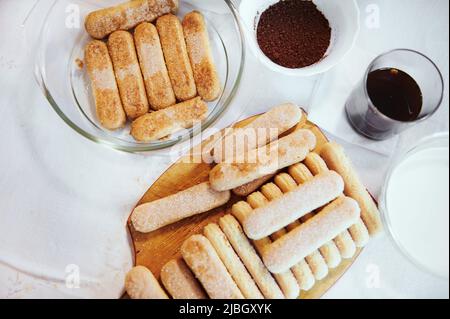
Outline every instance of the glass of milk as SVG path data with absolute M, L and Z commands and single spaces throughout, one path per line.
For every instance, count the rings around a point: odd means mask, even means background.
M 409 151 L 398 156 L 387 178 L 380 201 L 380 205 L 386 225 L 391 236 L 402 253 L 419 268 L 444 279 L 449 279 L 449 137 L 448 133 L 430 136 L 421 141 Z

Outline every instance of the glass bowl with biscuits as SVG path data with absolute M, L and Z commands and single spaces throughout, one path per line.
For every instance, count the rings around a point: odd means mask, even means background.
M 230 0 L 211 0 L 207 1 L 191 0 L 108 0 L 100 2 L 89 0 L 60 0 L 56 1 L 38 1 L 24 23 L 25 38 L 35 59 L 35 76 L 45 96 L 52 107 L 67 125 L 89 140 L 127 152 L 145 152 L 167 149 L 200 133 L 209 127 L 227 111 L 239 86 L 245 58 L 244 38 L 236 9 Z

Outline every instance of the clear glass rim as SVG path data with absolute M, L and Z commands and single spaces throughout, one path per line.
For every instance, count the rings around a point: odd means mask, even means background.
M 379 55 L 371 62 L 366 71 L 364 77 L 363 86 L 367 101 L 372 111 L 384 119 L 393 123 L 402 124 L 417 124 L 422 122 L 428 119 L 434 115 L 440 108 L 443 101 L 445 88 L 445 84 L 443 76 L 440 70 L 434 61 L 422 53 L 415 50 L 403 48 L 398 48 L 386 52 Z M 414 121 L 401 121 L 393 119 L 380 112 L 371 99 L 368 93 L 367 89 L 367 85 L 368 77 L 372 68 L 378 60 L 391 54 L 397 52 L 406 52 L 416 54 L 422 57 L 429 62 L 436 70 L 440 80 L 441 86 L 440 98 L 437 104 L 431 112 L 426 115 L 421 117 Z
M 387 227 L 389 237 L 390 237 L 398 251 L 412 264 L 422 271 L 435 277 L 441 279 L 448 280 L 450 279 L 435 272 L 423 264 L 410 254 L 401 243 L 399 238 L 394 232 L 386 202 L 388 187 L 393 174 L 400 164 L 417 151 L 423 146 L 433 141 L 449 140 L 449 132 L 447 131 L 433 134 L 425 137 L 420 140 L 407 150 L 399 153 L 393 158 L 391 166 L 386 176 L 384 184 L 382 188 L 379 204 L 383 223 Z
M 234 83 L 229 94 L 224 101 L 222 107 L 216 107 L 201 126 L 197 125 L 190 129 L 188 134 L 180 138 L 168 141 L 156 142 L 140 145 L 123 145 L 111 138 L 100 137 L 90 133 L 81 128 L 70 119 L 66 115 L 61 109 L 46 86 L 45 75 L 45 70 L 41 69 L 40 62 L 43 57 L 43 46 L 40 46 L 36 57 L 35 66 L 35 77 L 45 97 L 53 109 L 66 124 L 79 134 L 88 139 L 96 143 L 121 151 L 132 153 L 138 153 L 164 150 L 176 145 L 193 137 L 212 126 L 229 107 L 236 95 L 243 76 L 243 72 L 246 60 L 246 55 L 245 36 L 237 9 L 231 0 L 222 0 L 227 4 L 234 19 L 239 35 L 241 49 L 239 69 Z M 58 1 L 55 0 L 49 9 L 46 15 L 38 38 L 42 40 L 46 26 L 45 22 Z

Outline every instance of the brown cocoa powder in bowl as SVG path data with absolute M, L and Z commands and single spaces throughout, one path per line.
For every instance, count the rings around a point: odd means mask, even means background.
M 259 46 L 266 56 L 275 63 L 284 67 L 293 69 L 306 67 L 321 61 L 326 53 L 331 42 L 331 30 L 329 22 L 323 14 L 311 0 L 283 0 L 270 7 L 261 14 L 257 29 L 257 38 Z

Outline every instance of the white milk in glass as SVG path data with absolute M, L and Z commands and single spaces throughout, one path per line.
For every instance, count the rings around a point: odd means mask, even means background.
M 419 265 L 437 275 L 449 279 L 449 145 L 441 147 L 431 147 L 413 152 L 404 159 L 393 171 L 386 189 L 385 205 L 387 212 L 387 218 L 391 233 L 404 252 Z

